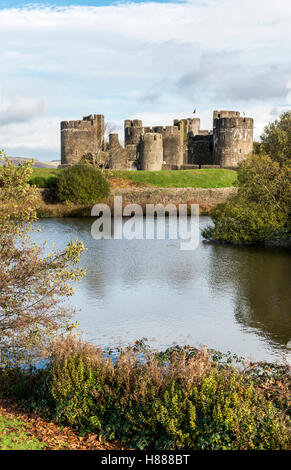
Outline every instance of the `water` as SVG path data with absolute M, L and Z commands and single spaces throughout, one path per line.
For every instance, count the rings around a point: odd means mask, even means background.
M 125 343 L 146 337 L 154 348 L 163 349 L 175 343 L 197 346 L 206 345 L 224 352 L 230 351 L 254 360 L 290 361 L 290 350 L 287 345 L 291 337 L 290 267 L 290 250 L 282 248 L 233 247 L 209 244 L 202 240 L 195 251 L 180 251 L 180 242 L 173 240 L 93 240 L 90 231 L 93 218 L 65 218 L 61 219 L 44 219 L 38 222 L 43 232 L 34 234 L 34 238 L 40 241 L 47 240 L 49 245 L 53 242 L 60 248 L 73 239 L 80 238 L 88 249 L 82 257 L 82 264 L 88 268 L 88 273 L 82 282 L 76 285 L 76 291 L 71 303 L 80 310 L 75 317 L 88 340 L 103 346 L 112 346 L 121 341 Z M 200 217 L 201 228 L 211 221 L 209 217 Z

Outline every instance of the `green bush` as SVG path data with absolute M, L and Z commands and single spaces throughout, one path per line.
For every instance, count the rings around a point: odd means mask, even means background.
M 231 198 L 211 211 L 211 216 L 215 226 L 209 226 L 201 232 L 205 238 L 235 244 L 253 244 L 278 240 L 286 236 L 286 229 L 288 222 L 288 216 L 286 212 L 280 210 L 273 205 L 266 207 L 254 201 L 246 201 L 241 196 L 236 196 Z
M 115 362 L 91 345 L 62 342 L 58 344 L 50 365 L 41 371 L 35 369 L 31 375 L 24 374 L 11 386 L 17 375 L 6 377 L 6 396 L 8 387 L 12 395 L 25 399 L 25 405 L 64 426 L 70 425 L 83 433 L 89 432 L 110 440 L 118 439 L 121 444 L 138 449 L 286 449 L 290 447 L 290 436 L 288 412 L 288 367 L 261 363 L 248 365 L 238 362 L 237 358 L 187 347 L 183 348 L 172 348 L 166 352 L 157 354 L 143 351 L 143 361 L 139 358 L 140 350 L 135 348 L 122 350 Z
M 110 189 L 109 182 L 98 169 L 90 165 L 77 165 L 64 169 L 58 178 L 57 191 L 57 196 L 60 202 L 70 202 L 84 204 L 93 204 L 109 196 Z
M 56 176 L 44 177 L 46 176 L 34 176 L 29 180 L 29 184 L 34 185 L 39 188 L 56 188 L 58 179 Z
M 58 343 L 50 364 L 44 369 L 0 371 L 0 396 L 12 396 L 22 400 L 26 408 L 37 412 L 61 425 L 72 426 L 82 433 L 89 432 L 110 440 L 118 439 L 121 444 L 138 449 L 196 449 L 200 450 L 233 449 L 290 449 L 290 436 L 288 403 L 289 387 L 289 366 L 261 363 L 245 364 L 235 356 L 221 355 L 213 351 L 199 350 L 189 347 L 171 348 L 164 353 L 155 354 L 147 350 L 142 350 L 144 359 L 140 360 L 140 349 L 136 347 L 122 350 L 115 362 L 93 346 L 69 340 Z

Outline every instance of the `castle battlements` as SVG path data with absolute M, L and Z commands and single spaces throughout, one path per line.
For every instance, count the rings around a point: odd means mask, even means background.
M 254 122 L 251 117 L 242 117 L 239 111 L 227 110 L 214 110 L 213 115 L 213 129 L 209 130 L 200 129 L 200 118 L 174 119 L 173 125 L 161 126 L 143 126 L 142 119 L 124 120 L 124 148 L 119 142 L 118 134 L 110 134 L 107 148 L 104 143 L 104 116 L 96 114 L 86 116 L 81 120 L 61 122 L 61 140 L 62 164 L 75 164 L 86 154 L 96 154 L 101 150 L 108 153 L 109 168 L 122 169 L 161 169 L 164 163 L 169 168 L 181 168 L 186 165 L 214 165 L 222 167 L 235 167 L 252 152 L 253 144 L 253 132 Z

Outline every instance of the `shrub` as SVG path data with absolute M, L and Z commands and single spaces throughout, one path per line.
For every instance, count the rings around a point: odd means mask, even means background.
M 91 345 L 60 342 L 57 346 L 51 364 L 46 371 L 46 380 L 42 377 L 42 387 L 34 386 L 35 391 L 29 399 L 38 411 L 42 409 L 59 424 L 75 426 L 79 431 L 93 433 L 108 439 L 118 439 L 124 445 L 139 449 L 286 449 L 290 444 L 290 433 L 288 429 L 288 366 L 271 367 L 263 364 L 237 367 L 232 365 L 229 358 L 217 354 L 191 348 L 175 348 L 159 355 L 146 351 L 140 361 L 139 350 L 129 348 L 121 351 L 115 363 Z M 39 372 L 35 373 L 39 381 Z
M 55 176 L 46 177 L 44 176 L 34 176 L 29 180 L 29 184 L 34 185 L 39 188 L 56 188 L 57 186 L 57 181 L 59 179 Z
M 241 196 L 236 196 L 231 198 L 211 211 L 211 216 L 215 226 L 207 226 L 202 232 L 204 237 L 208 239 L 213 239 L 227 243 L 240 244 L 253 244 L 276 240 L 286 236 L 286 229 L 288 222 L 288 217 L 285 211 L 281 211 L 274 206 L 265 207 L 254 201 L 246 201 Z
M 58 180 L 57 191 L 57 195 L 60 202 L 70 202 L 84 204 L 93 204 L 109 196 L 109 188 L 110 188 L 108 180 L 103 175 L 100 170 L 92 166 L 84 164 L 86 165 L 76 165 L 65 169 L 61 174 Z

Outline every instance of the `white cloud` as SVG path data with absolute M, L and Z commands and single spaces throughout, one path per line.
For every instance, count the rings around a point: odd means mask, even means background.
M 12 123 L 22 123 L 33 119 L 40 114 L 46 112 L 47 106 L 45 101 L 39 101 L 31 98 L 21 97 L 17 96 L 10 100 L 3 98 L 0 102 L 0 125 L 8 125 Z
M 0 133 L 1 137 L 0 148 L 3 148 L 6 152 L 8 156 L 17 156 L 32 157 L 36 159 L 44 160 L 48 159 L 51 160 L 58 156 L 60 151 L 60 136 L 59 138 L 60 118 L 54 118 L 42 117 L 40 118 L 33 119 L 28 122 L 14 123 L 0 127 Z
M 289 0 L 243 0 L 208 0 L 202 1 L 192 0 L 185 3 L 166 3 L 122 4 L 100 7 L 42 8 L 0 10 L 0 46 L 2 103 L 0 107 L 0 125 L 15 121 L 15 116 L 23 116 L 23 120 L 33 118 L 28 127 L 24 125 L 15 126 L 13 134 L 11 126 L 0 127 L 0 147 L 40 150 L 52 153 L 53 158 L 58 157 L 59 127 L 54 124 L 59 119 L 76 119 L 92 112 L 104 114 L 109 121 L 122 122 L 124 118 L 144 116 L 147 124 L 171 123 L 173 118 L 190 117 L 194 106 L 198 108 L 203 128 L 211 127 L 213 109 L 238 109 L 248 114 L 255 112 L 256 128 L 262 128 L 274 109 L 280 110 L 287 105 L 287 83 L 291 78 L 289 55 L 291 10 Z M 24 130 L 31 133 L 25 139 Z M 32 122 L 42 124 L 35 128 Z

